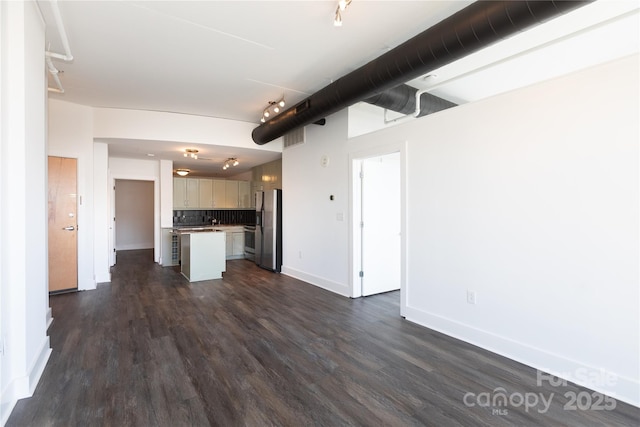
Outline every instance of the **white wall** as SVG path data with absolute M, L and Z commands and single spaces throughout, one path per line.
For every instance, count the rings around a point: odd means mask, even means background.
M 429 126 L 406 126 L 406 137 L 414 142 L 409 148 L 410 194 L 425 194 L 420 198 L 410 197 L 409 277 L 419 277 L 424 286 L 410 286 L 407 317 L 509 356 L 532 366 L 576 374 L 582 367 L 594 372 L 603 369 L 619 377 L 614 387 L 592 384 L 640 405 L 639 339 L 638 246 L 638 65 L 635 57 L 457 109 L 456 114 L 443 114 L 429 121 Z M 465 302 L 467 288 L 477 292 L 479 303 L 474 307 Z
M 51 352 L 46 332 L 48 315 L 47 222 L 46 101 L 44 50 L 44 23 L 34 2 L 0 2 L 0 117 L 2 124 L 0 136 L 0 210 L 3 214 L 0 218 L 0 293 L 2 297 L 0 311 L 0 338 L 4 344 L 4 353 L 0 353 L 0 424 L 4 424 L 17 400 L 32 394 Z
M 552 372 L 636 405 L 640 405 L 639 252 L 639 184 L 638 59 L 637 55 L 495 97 L 442 112 L 347 141 L 342 112 L 328 118 L 324 131 L 309 132 L 306 145 L 283 151 L 285 234 L 285 271 L 345 295 L 349 259 L 346 232 L 334 219 L 335 211 L 348 208 L 346 202 L 329 203 L 327 195 L 348 185 L 347 155 L 371 147 L 407 141 L 408 239 L 406 306 L 402 309 L 408 319 L 536 367 Z M 323 170 L 318 164 L 321 152 L 331 155 L 330 167 Z M 477 305 L 466 303 L 466 290 L 477 292 Z M 614 375 L 613 385 L 602 380 L 602 371 Z M 595 381 L 575 377 L 585 372 L 596 374 Z M 298 250 L 312 257 L 298 259 Z M 312 214 L 314 226 L 308 226 Z
M 115 184 L 115 203 L 116 235 L 115 246 L 116 250 L 149 249 L 154 247 L 154 230 L 153 226 L 154 208 L 154 183 L 150 181 L 130 180 L 124 180 L 116 179 Z
M 94 148 L 92 134 L 92 108 L 57 100 L 50 99 L 48 103 L 49 109 L 48 132 L 48 155 L 73 158 L 77 158 L 78 222 L 78 289 L 83 290 L 96 289 L 96 278 L 94 272 L 94 176 Z

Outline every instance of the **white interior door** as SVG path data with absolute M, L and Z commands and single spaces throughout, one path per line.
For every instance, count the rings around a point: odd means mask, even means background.
M 386 155 L 364 159 L 361 166 L 361 210 L 362 244 L 361 269 L 362 295 L 364 296 L 401 289 L 401 193 L 400 170 L 400 152 Z

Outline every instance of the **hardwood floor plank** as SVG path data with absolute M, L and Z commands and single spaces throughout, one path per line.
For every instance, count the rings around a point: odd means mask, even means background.
M 270 273 L 245 260 L 229 261 L 223 279 L 188 283 L 175 268 L 154 265 L 152 251 L 129 251 L 120 253 L 109 284 L 102 284 L 94 291 L 52 296 L 50 302 L 55 320 L 49 331 L 53 352 L 33 397 L 19 401 L 6 426 L 368 426 L 632 426 L 640 423 L 640 409 L 618 402 L 614 411 L 565 410 L 566 392 L 587 392 L 574 384 L 558 387 L 536 384 L 536 370 L 402 319 L 398 291 L 359 299 L 345 298 L 281 274 Z M 497 413 L 495 407 L 465 404 L 465 394 L 492 393 L 500 387 L 507 393 L 535 393 L 554 398 L 546 411 L 509 405 L 506 412 Z

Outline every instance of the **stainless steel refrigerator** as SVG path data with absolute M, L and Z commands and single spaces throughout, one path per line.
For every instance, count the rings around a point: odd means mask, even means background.
M 255 249 L 255 261 L 258 266 L 273 271 L 280 272 L 282 264 L 282 190 L 276 188 L 275 190 L 261 191 L 256 192 L 256 214 Z

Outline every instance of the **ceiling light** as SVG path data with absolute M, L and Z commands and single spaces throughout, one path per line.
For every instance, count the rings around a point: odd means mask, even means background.
M 343 26 L 342 25 L 342 19 L 341 15 L 340 10 L 341 9 L 337 8 L 334 20 L 334 26 L 339 27 Z
M 232 166 L 238 166 L 239 164 L 239 162 L 237 158 L 228 158 L 225 162 L 223 166 L 223 170 L 225 170 Z
M 342 13 L 340 12 L 344 12 L 349 4 L 350 6 L 352 0 L 339 0 L 338 5 L 336 9 L 334 20 L 334 26 L 341 27 L 342 25 Z
M 284 94 L 281 99 L 277 101 L 269 101 L 267 107 L 263 111 L 262 119 L 260 120 L 263 124 L 266 120 L 268 118 L 273 114 L 274 115 L 280 112 L 282 107 L 286 106 L 285 105 Z
M 195 149 L 185 149 L 184 156 L 185 157 L 190 157 L 194 159 L 198 159 L 198 154 L 199 150 Z
M 183 177 L 189 174 L 190 170 L 188 169 L 177 169 L 176 172 L 179 176 L 183 176 Z

